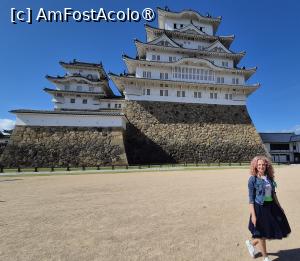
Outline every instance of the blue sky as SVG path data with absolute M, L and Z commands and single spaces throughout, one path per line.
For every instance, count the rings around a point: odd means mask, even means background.
M 36 22 L 30 25 L 25 23 L 14 24 L 10 22 L 10 9 L 25 10 L 28 6 L 35 14 L 40 7 L 49 10 L 62 10 L 68 6 L 76 10 L 86 10 L 103 8 L 108 11 L 113 10 L 117 11 L 129 9 L 141 11 L 147 7 L 154 8 L 168 6 L 171 10 L 178 11 L 191 8 L 205 15 L 208 11 L 213 16 L 223 16 L 217 35 L 226 35 L 235 34 L 236 38 L 231 46 L 231 50 L 236 51 L 246 50 L 247 54 L 241 61 L 239 65 L 249 67 L 258 66 L 257 72 L 247 83 L 261 83 L 261 88 L 248 98 L 247 107 L 254 124 L 259 132 L 282 131 L 295 131 L 300 133 L 300 115 L 299 111 L 300 97 L 300 86 L 299 82 L 300 68 L 300 28 L 299 24 L 300 2 L 289 0 L 284 1 L 258 0 L 237 1 L 232 0 L 180 1 L 174 0 L 168 1 L 40 1 L 5 1 L 0 2 L 0 65 L 2 80 L 0 96 L 0 128 L 7 126 L 11 120 L 15 120 L 15 116 L 7 111 L 14 109 L 52 109 L 51 96 L 43 91 L 44 87 L 55 87 L 45 79 L 45 75 L 62 75 L 66 72 L 58 64 L 59 60 L 68 61 L 75 59 L 90 62 L 102 62 L 107 72 L 122 73 L 126 67 L 121 58 L 124 53 L 131 56 L 136 56 L 136 51 L 133 39 L 146 40 L 144 25 L 145 21 L 117 23 L 107 22 L 56 23 Z M 157 19 L 149 24 L 157 27 Z

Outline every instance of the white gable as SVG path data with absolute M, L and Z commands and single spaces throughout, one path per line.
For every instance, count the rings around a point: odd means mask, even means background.
M 188 25 L 184 27 L 179 29 L 178 31 L 183 32 L 195 34 L 199 34 L 204 35 L 205 33 L 199 30 L 195 25 L 191 24 Z
M 206 49 L 207 51 L 222 52 L 228 53 L 232 53 L 231 51 L 224 46 L 221 42 L 217 40 L 218 41 L 216 41 Z
M 178 48 L 182 47 L 168 37 L 168 36 L 164 34 L 162 35 L 156 39 L 150 42 L 148 42 L 148 43 L 160 45 L 174 47 L 178 47 Z

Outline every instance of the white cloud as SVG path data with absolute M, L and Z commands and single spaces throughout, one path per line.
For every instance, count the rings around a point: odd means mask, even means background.
M 296 134 L 300 134 L 300 125 L 295 125 L 295 126 L 289 129 L 283 130 L 280 132 L 294 132 Z
M 0 119 L 0 131 L 4 129 L 6 130 L 10 130 L 14 128 L 15 124 L 15 121 L 8 119 Z

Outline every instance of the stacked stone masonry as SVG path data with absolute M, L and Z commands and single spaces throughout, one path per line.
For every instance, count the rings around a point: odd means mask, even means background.
M 75 166 L 87 166 L 128 164 L 125 152 L 123 137 L 123 130 L 119 129 L 74 127 L 47 127 L 25 126 L 16 126 L 16 127 L 6 148 L 0 158 L 0 164 L 6 167 L 42 167 Z
M 129 122 L 126 131 L 125 145 L 129 164 L 167 163 L 190 162 L 234 162 L 249 161 L 257 154 L 267 154 L 260 137 L 256 131 L 248 114 L 246 106 L 215 105 L 153 102 L 142 101 L 126 101 L 125 113 Z
M 0 157 L 3 152 L 6 146 L 6 144 L 1 144 L 0 142 Z

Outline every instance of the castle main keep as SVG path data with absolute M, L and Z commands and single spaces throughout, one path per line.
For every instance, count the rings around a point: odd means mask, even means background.
M 158 8 L 158 28 L 146 25 L 147 42 L 134 40 L 138 52 L 134 59 L 124 54 L 123 59 L 127 68 L 126 74 L 106 74 L 101 64 L 83 63 L 75 60 L 69 63 L 60 63 L 67 71 L 66 76 L 46 78 L 56 85 L 56 89 L 43 89 L 52 96 L 55 107 L 53 111 L 13 110 L 17 117 L 16 126 L 9 143 L 0 159 L 3 166 L 92 166 L 106 164 L 137 164 L 191 162 L 231 162 L 248 161 L 257 154 L 266 154 L 264 147 L 247 111 L 246 105 L 247 97 L 258 88 L 259 84 L 249 85 L 245 82 L 255 73 L 256 68 L 237 67 L 246 52 L 234 52 L 229 48 L 235 36 L 218 36 L 216 32 L 221 21 L 220 17 L 203 16 L 196 11 L 186 10 L 177 13 Z M 122 96 L 115 96 L 108 85 L 108 77 L 114 81 Z

